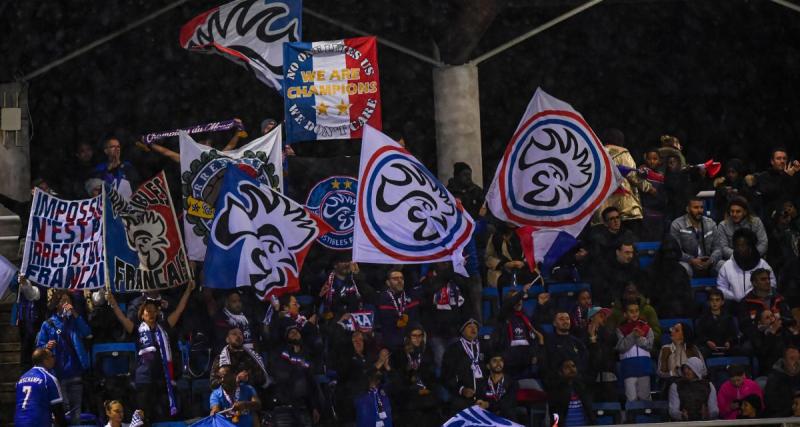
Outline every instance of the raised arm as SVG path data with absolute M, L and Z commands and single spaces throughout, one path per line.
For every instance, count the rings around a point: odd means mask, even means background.
M 121 324 L 126 332 L 130 334 L 134 329 L 134 324 L 121 310 L 112 293 L 108 290 L 106 297 L 108 303 L 118 320 Z
M 175 310 L 168 316 L 167 321 L 170 327 L 174 327 L 177 323 L 185 309 L 188 303 L 188 300 L 191 294 L 195 287 L 195 283 L 193 279 L 187 283 L 186 288 Z

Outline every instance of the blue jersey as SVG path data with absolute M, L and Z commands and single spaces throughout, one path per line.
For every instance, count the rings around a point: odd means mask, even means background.
M 62 402 L 62 396 L 59 383 L 56 377 L 41 367 L 35 367 L 23 374 L 16 385 L 16 409 L 14 421 L 15 426 L 25 427 L 52 426 L 52 415 L 51 406 Z
M 235 401 L 244 402 L 250 402 L 256 394 L 255 389 L 246 384 L 242 384 L 238 387 L 238 391 L 232 396 L 228 396 L 223 390 L 222 385 L 211 392 L 210 399 L 210 407 L 218 406 L 221 411 L 230 408 Z M 237 424 L 230 419 L 231 413 L 222 414 L 233 424 L 237 426 L 252 426 L 253 422 L 252 414 L 248 410 L 240 414 Z

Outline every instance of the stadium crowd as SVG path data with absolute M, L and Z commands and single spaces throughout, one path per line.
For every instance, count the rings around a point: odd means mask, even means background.
M 479 224 L 466 254 L 469 279 L 454 273 L 450 263 L 399 266 L 359 265 L 346 253 L 307 262 L 300 293 L 263 303 L 247 287 L 225 292 L 204 286 L 202 274 L 182 288 L 136 295 L 51 290 L 20 279 L 17 311 L 25 372 L 17 384 L 16 426 L 64 425 L 92 422 L 117 426 L 133 417 L 146 423 L 193 418 L 221 411 L 238 426 L 438 426 L 460 410 L 475 405 L 527 425 L 545 405 L 561 426 L 591 425 L 626 420 L 700 420 L 800 416 L 800 218 L 797 210 L 800 162 L 789 160 L 786 148 L 772 150 L 765 170 L 749 173 L 740 159 L 728 159 L 714 178 L 708 165 L 688 165 L 677 137 L 661 136 L 658 146 L 644 152 L 639 166 L 625 145 L 622 133 L 611 129 L 602 135 L 608 152 L 625 176 L 620 189 L 601 206 L 573 249 L 553 263 L 530 269 L 514 226 L 496 221 L 486 209 L 483 190 L 472 181 L 470 165 L 457 163 L 447 187 Z M 91 143 L 77 147 L 74 173 L 56 186 L 39 179 L 33 186 L 78 198 L 98 194 L 104 182 L 130 192 L 142 179 L 133 164 L 123 160 L 120 141 L 110 137 L 103 144 L 104 161 L 95 167 Z M 30 204 L 1 197 L 0 202 L 27 220 Z M 375 315 L 372 326 L 355 318 L 369 310 Z M 178 156 L 161 146 L 151 155 Z M 701 190 L 713 192 L 702 200 L 696 196 Z

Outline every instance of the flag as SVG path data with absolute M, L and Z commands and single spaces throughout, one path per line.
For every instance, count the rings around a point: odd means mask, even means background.
M 530 243 L 526 248 L 526 259 L 541 262 L 546 258 L 557 259 L 572 247 L 568 244 L 579 234 L 593 213 L 616 188 L 621 177 L 598 138 L 582 116 L 569 105 L 538 88 L 504 153 L 487 194 L 487 204 L 492 213 L 499 219 L 525 228 L 518 233 L 530 232 Z M 562 232 L 573 238 L 568 239 Z
M 2 299 L 12 283 L 16 281 L 18 271 L 15 265 L 14 265 L 9 261 L 4 256 L 0 255 L 0 299 Z
M 68 289 L 96 289 L 104 286 L 103 224 L 102 222 L 103 202 L 102 196 L 80 200 L 62 200 L 36 187 L 27 230 L 21 272 L 32 282 L 45 287 Z
M 455 271 L 467 277 L 462 253 L 474 230 L 474 221 L 442 183 L 402 146 L 374 128 L 366 125 L 362 142 L 359 170 L 359 187 L 357 193 L 356 221 L 354 235 L 353 258 L 357 262 L 410 264 L 452 261 Z
M 204 267 L 205 283 L 210 288 L 227 289 L 236 287 L 251 286 L 260 298 L 268 302 L 271 297 L 299 291 L 299 277 L 306 254 L 316 238 L 329 231 L 328 227 L 301 205 L 262 182 L 253 178 L 233 164 L 228 164 L 216 206 L 216 213 L 212 224 Z
M 172 288 L 187 283 L 191 275 L 178 224 L 171 201 L 171 196 L 163 170 L 140 185 L 128 201 L 107 186 L 104 190 L 104 205 L 105 247 L 108 271 L 107 282 L 113 292 L 139 292 Z
M 190 427 L 236 427 L 236 425 L 224 417 L 223 413 L 219 413 L 203 418 L 191 424 Z
M 181 133 L 179 137 L 180 141 L 181 179 L 183 193 L 184 225 L 187 255 L 190 260 L 202 261 L 205 257 L 207 238 L 214 215 L 214 208 L 227 164 L 232 163 L 260 181 L 279 191 L 282 187 L 283 165 L 281 158 L 282 134 L 281 126 L 278 126 L 269 133 L 235 150 L 223 152 L 197 143 L 186 133 Z
M 276 90 L 281 91 L 283 63 L 282 43 L 301 41 L 302 4 L 300 0 L 236 0 L 207 11 L 197 16 L 184 25 L 180 31 L 180 46 L 191 51 L 220 54 L 252 70 L 258 79 Z
M 288 143 L 311 140 L 361 138 L 363 129 L 367 124 L 377 129 L 381 129 L 381 111 L 376 41 L 375 37 L 362 37 L 332 41 L 284 43 L 284 101 Z
M 481 408 L 480 406 L 475 405 L 459 412 L 442 425 L 445 427 L 523 427 L 523 426 L 501 417 Z

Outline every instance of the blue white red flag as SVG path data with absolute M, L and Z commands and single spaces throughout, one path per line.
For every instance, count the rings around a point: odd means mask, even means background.
M 376 41 L 375 37 L 362 37 L 333 41 L 288 43 L 284 44 L 284 99 L 287 143 L 312 140 L 361 138 L 365 124 L 381 130 L 381 110 Z
M 257 296 L 268 302 L 271 297 L 299 291 L 299 278 L 305 257 L 312 244 L 320 236 L 331 229 L 304 207 L 239 169 L 235 164 L 229 164 L 225 173 L 217 202 L 204 265 L 205 283 L 209 288 L 228 289 L 239 287 L 252 286 Z
M 302 4 L 300 0 L 237 0 L 209 10 L 197 16 L 183 26 L 180 32 L 180 46 L 191 51 L 220 54 L 252 70 L 258 79 L 276 90 L 281 91 L 283 63 L 282 43 L 301 41 Z
M 464 263 L 463 250 L 470 239 L 474 228 L 474 221 L 454 197 L 434 175 L 402 146 L 376 129 L 366 125 L 364 132 L 360 158 L 353 254 L 353 260 L 358 262 L 410 264 L 452 261 L 455 271 L 467 277 Z
M 549 95 L 538 88 L 503 155 L 487 195 L 487 206 L 498 219 L 523 227 L 531 233 L 532 245 L 522 248 L 532 252 L 529 258 L 541 263 L 547 257 L 556 259 L 573 246 L 566 242 L 573 242 L 593 213 L 616 188 L 621 177 L 600 141 L 583 117 L 568 104 Z M 573 238 L 568 239 L 561 232 Z
M 523 426 L 501 417 L 481 408 L 480 406 L 475 405 L 459 412 L 442 425 L 445 427 L 523 427 Z

